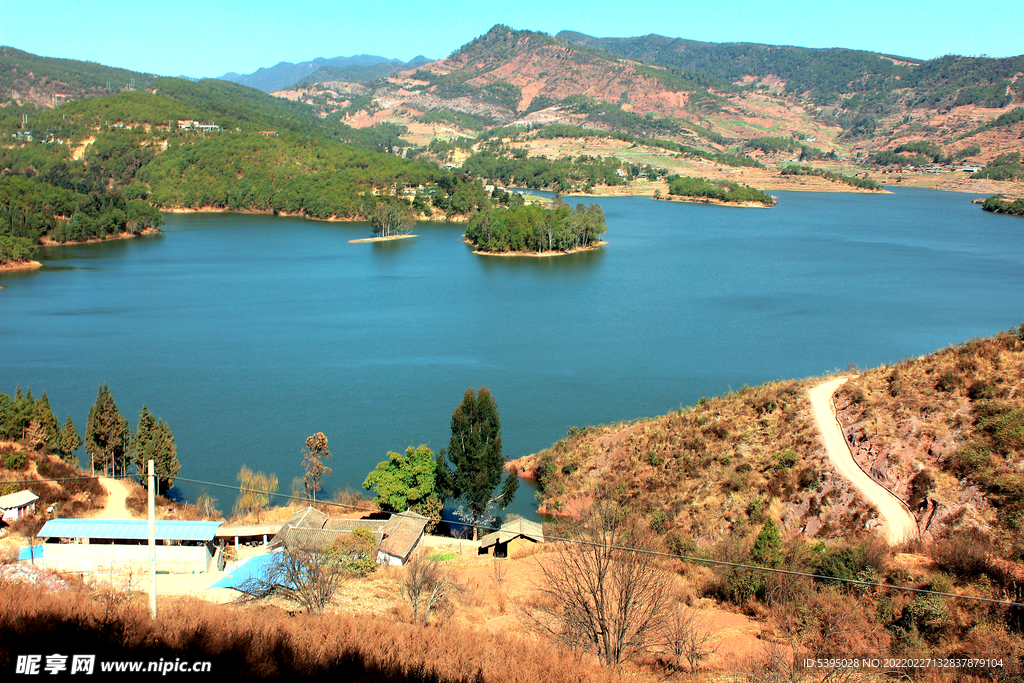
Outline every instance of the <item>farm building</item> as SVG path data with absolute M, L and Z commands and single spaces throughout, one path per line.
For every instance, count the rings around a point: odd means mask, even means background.
M 5 522 L 11 522 L 22 518 L 35 511 L 35 502 L 39 497 L 31 491 L 25 489 L 14 493 L 8 494 L 0 497 L 0 515 Z
M 149 568 L 148 540 L 148 520 L 71 519 L 61 518 L 47 521 L 37 535 L 44 540 L 44 566 L 53 570 L 90 573 L 98 572 L 141 571 Z M 193 573 L 219 570 L 224 560 L 214 543 L 216 532 L 223 522 L 162 520 L 156 522 L 156 571 L 172 573 Z
M 480 540 L 480 554 L 486 553 L 500 558 L 511 557 L 517 553 L 544 541 L 543 529 L 541 524 L 524 519 L 517 519 L 505 523 L 499 530 L 486 535 Z
M 425 528 L 430 519 L 411 511 L 408 511 L 392 515 L 383 530 L 383 537 L 379 546 L 378 557 L 378 564 L 404 565 L 409 560 L 423 538 L 425 534 Z

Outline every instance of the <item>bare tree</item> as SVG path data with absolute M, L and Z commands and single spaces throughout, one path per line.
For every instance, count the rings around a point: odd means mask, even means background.
M 597 501 L 587 516 L 570 524 L 563 534 L 572 540 L 559 545 L 552 559 L 540 565 L 543 578 L 540 600 L 526 609 L 526 615 L 544 630 L 555 635 L 570 646 L 594 652 L 607 664 L 617 664 L 634 652 L 644 649 L 656 641 L 671 603 L 672 576 L 662 565 L 662 557 L 644 551 L 655 550 L 655 543 L 648 528 L 635 522 L 623 509 L 608 501 Z
M 305 440 L 306 447 L 302 450 L 303 456 L 302 467 L 306 470 L 303 482 L 307 497 L 315 503 L 316 493 L 321 487 L 320 482 L 324 476 L 328 476 L 332 473 L 332 469 L 323 464 L 323 461 L 332 459 L 328 446 L 328 439 L 322 432 L 318 432 Z
M 858 659 L 880 650 L 880 644 L 873 640 L 879 628 L 863 611 L 861 598 L 855 598 L 830 589 L 813 592 L 801 605 L 784 605 L 780 603 L 772 608 L 772 617 L 784 637 L 783 641 L 766 643 L 760 659 L 751 659 L 739 673 L 751 683 L 804 683 L 811 680 L 820 683 L 843 683 L 860 679 L 860 672 L 855 668 L 833 667 L 820 669 L 804 667 L 805 660 L 838 659 Z
M 413 622 L 427 623 L 431 614 L 446 610 L 450 605 L 451 596 L 463 589 L 451 577 L 450 573 L 440 562 L 417 556 L 405 566 L 406 574 L 400 586 L 401 594 L 408 602 L 411 608 Z
M 275 554 L 262 574 L 252 577 L 238 587 L 250 599 L 261 599 L 280 597 L 299 605 L 308 613 L 321 614 L 349 574 L 340 570 L 335 561 L 328 553 L 289 549 L 282 553 Z
M 673 656 L 675 668 L 682 669 L 682 661 L 686 661 L 692 673 L 697 673 L 702 662 L 717 650 L 718 644 L 712 642 L 716 634 L 705 622 L 704 617 L 694 610 L 681 604 L 677 604 L 673 607 L 666 620 L 664 627 L 664 644 Z

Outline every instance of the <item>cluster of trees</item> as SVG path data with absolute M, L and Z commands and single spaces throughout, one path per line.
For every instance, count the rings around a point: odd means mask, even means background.
M 730 203 L 755 202 L 769 206 L 773 206 L 777 203 L 770 195 L 751 187 L 730 181 L 691 177 L 687 176 L 669 176 L 669 194 L 673 195 L 717 200 Z
M 1024 164 L 1022 160 L 1020 152 L 1011 152 L 999 155 L 994 160 L 990 162 L 986 168 L 973 174 L 972 177 L 996 180 L 1011 180 L 1018 181 L 1024 174 Z
M 468 130 L 483 131 L 486 127 L 494 125 L 496 121 L 490 117 L 483 115 L 470 114 L 442 109 L 432 109 L 416 119 L 423 123 L 438 123 L 456 126 Z
M 1024 57 L 1001 58 L 946 56 L 922 62 L 907 57 L 896 61 L 875 53 L 845 49 L 818 49 L 737 43 L 706 43 L 682 39 L 670 39 L 655 35 L 631 38 L 597 38 L 565 31 L 560 36 L 573 43 L 599 49 L 652 65 L 673 68 L 719 81 L 713 87 L 720 92 L 735 91 L 731 84 L 751 75 L 759 79 L 773 76 L 784 80 L 787 93 L 807 96 L 819 106 L 839 105 L 843 108 L 838 120 L 849 129 L 858 128 L 854 136 L 870 135 L 875 127 L 870 124 L 877 117 L 885 115 L 901 104 L 910 108 L 921 106 L 943 108 L 974 103 L 988 107 L 1007 106 L 1022 89 L 1019 82 L 1013 82 L 1014 75 L 1024 70 Z
M 1001 115 L 995 119 L 966 133 L 963 137 L 969 137 L 994 128 L 1008 126 L 1012 125 L 1024 119 L 1024 107 L 1015 107 L 1013 110 Z
M 415 511 L 437 522 L 446 500 L 461 503 L 455 514 L 460 520 L 473 529 L 474 540 L 480 527 L 490 527 L 495 521 L 495 511 L 505 508 L 512 501 L 518 486 L 518 477 L 514 472 L 504 473 L 505 457 L 502 447 L 500 420 L 495 400 L 485 386 L 478 391 L 467 389 L 462 400 L 453 412 L 451 423 L 451 437 L 448 447 L 435 454 L 424 445 L 415 448 L 409 447 L 404 454 L 392 452 L 369 473 L 363 484 L 364 488 L 375 491 L 374 503 L 389 512 Z
M 105 66 L 92 62 L 42 57 L 9 47 L 0 47 L 0 91 L 6 92 L 33 80 L 58 84 L 62 91 L 70 90 L 77 95 L 106 93 L 123 89 L 132 81 L 136 88 L 146 88 L 156 79 L 153 75 Z
M 983 202 L 982 206 L 983 210 L 997 213 L 1001 213 L 1019 216 L 1024 216 L 1024 198 L 1017 198 L 1011 201 L 1001 194 L 989 197 Z
M 479 251 L 499 253 L 508 252 L 526 252 L 567 251 L 594 246 L 605 232 L 607 227 L 603 212 L 597 204 L 586 206 L 580 203 L 574 209 L 560 201 L 555 208 L 550 210 L 538 205 L 527 205 L 504 208 L 498 207 L 477 213 L 466 227 L 465 238 Z
M 668 135 L 682 135 L 693 133 L 715 144 L 726 144 L 724 136 L 687 120 L 660 116 L 650 113 L 643 115 L 625 111 L 620 106 L 596 100 L 587 96 L 579 95 L 565 98 L 561 103 L 563 110 L 586 116 L 590 122 L 646 138 Z
M 646 138 L 619 131 L 610 131 L 587 128 L 566 124 L 551 124 L 533 132 L 534 137 L 541 138 L 573 138 L 592 137 L 613 139 L 660 148 L 693 157 L 704 158 L 720 164 L 736 167 L 743 167 L 766 168 L 760 162 L 747 156 L 698 149 L 691 146 L 668 140 L 653 138 Z
M 786 138 L 774 136 L 763 136 L 747 141 L 746 146 L 751 149 L 759 149 L 768 155 L 783 151 L 795 153 L 800 152 L 800 161 L 825 158 L 830 159 L 836 159 L 834 150 L 826 153 L 819 149 L 802 143 L 794 138 Z
M 153 416 L 145 404 L 140 412 L 136 431 L 131 430 L 127 419 L 122 416 L 108 386 L 104 384 L 99 387 L 96 401 L 89 411 L 86 430 L 85 445 L 92 471 L 99 469 L 114 476 L 128 476 L 131 464 L 135 466 L 135 475 L 141 483 L 146 481 L 148 460 L 154 460 L 158 491 L 162 493 L 172 487 L 180 467 L 173 435 L 166 422 Z
M 30 388 L 25 394 L 18 385 L 13 397 L 0 393 L 0 439 L 21 442 L 31 451 L 45 450 L 58 454 L 67 462 L 78 464 L 74 453 L 82 442 L 69 414 L 62 428 L 51 408 L 47 394 L 44 392 L 40 398 L 35 399 Z M 15 463 L 4 463 L 8 466 Z
M 617 174 L 621 164 L 618 160 L 609 160 L 582 155 L 578 157 L 564 157 L 554 161 L 537 157 L 526 157 L 525 150 L 509 155 L 484 150 L 471 155 L 463 164 L 463 170 L 472 175 L 493 180 L 506 185 L 515 185 L 539 189 L 543 188 L 565 191 L 581 188 L 586 189 L 596 185 L 623 185 L 626 181 Z
M 781 175 L 808 175 L 820 177 L 839 182 L 855 187 L 872 190 L 878 190 L 882 189 L 882 184 L 876 181 L 855 176 L 849 176 L 809 166 L 789 165 L 784 167 L 780 171 Z

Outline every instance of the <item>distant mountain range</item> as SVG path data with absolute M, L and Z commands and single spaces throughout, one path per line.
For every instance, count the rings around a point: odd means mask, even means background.
M 350 57 L 337 57 L 330 59 L 319 58 L 306 62 L 295 64 L 288 62 L 281 62 L 272 67 L 259 69 L 251 74 L 241 74 L 230 72 L 219 77 L 219 79 L 249 86 L 268 93 L 285 89 L 300 83 L 310 81 L 310 77 L 315 75 L 312 81 L 338 80 L 356 82 L 363 82 L 387 76 L 399 70 L 414 68 L 433 61 L 420 55 L 408 62 L 371 55 L 361 54 Z
M 1024 147 L 1024 56 L 1000 58 L 946 56 L 929 60 L 838 48 L 822 49 L 742 43 L 710 43 L 655 35 L 627 38 L 600 38 L 566 30 L 555 36 L 498 25 L 439 61 L 418 57 L 408 63 L 367 54 L 297 63 L 284 62 L 246 75 L 227 73 L 220 79 L 287 97 L 316 114 L 360 129 L 385 122 L 401 124 L 423 123 L 471 138 L 490 127 L 512 124 L 535 127 L 563 124 L 649 140 L 663 140 L 713 151 L 807 159 L 835 155 L 864 160 L 881 151 L 939 159 L 987 161 Z M 47 108 L 72 99 L 99 96 L 128 89 L 148 89 L 156 77 L 84 62 L 43 58 L 10 48 L 0 48 L 0 105 L 11 103 Z

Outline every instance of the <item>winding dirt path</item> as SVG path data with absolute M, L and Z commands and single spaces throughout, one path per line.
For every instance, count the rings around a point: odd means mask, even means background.
M 916 522 L 904 505 L 895 495 L 871 479 L 855 462 L 837 421 L 832 401 L 833 393 L 849 378 L 841 377 L 824 383 L 809 390 L 809 395 L 817 424 L 830 460 L 837 471 L 855 486 L 862 495 L 876 507 L 881 518 L 888 543 L 894 545 L 916 537 L 918 533 Z
M 98 511 L 90 515 L 90 518 L 103 519 L 131 519 L 135 516 L 126 506 L 126 500 L 129 494 L 128 490 L 122 481 L 100 476 L 99 481 L 107 493 L 104 507 Z

